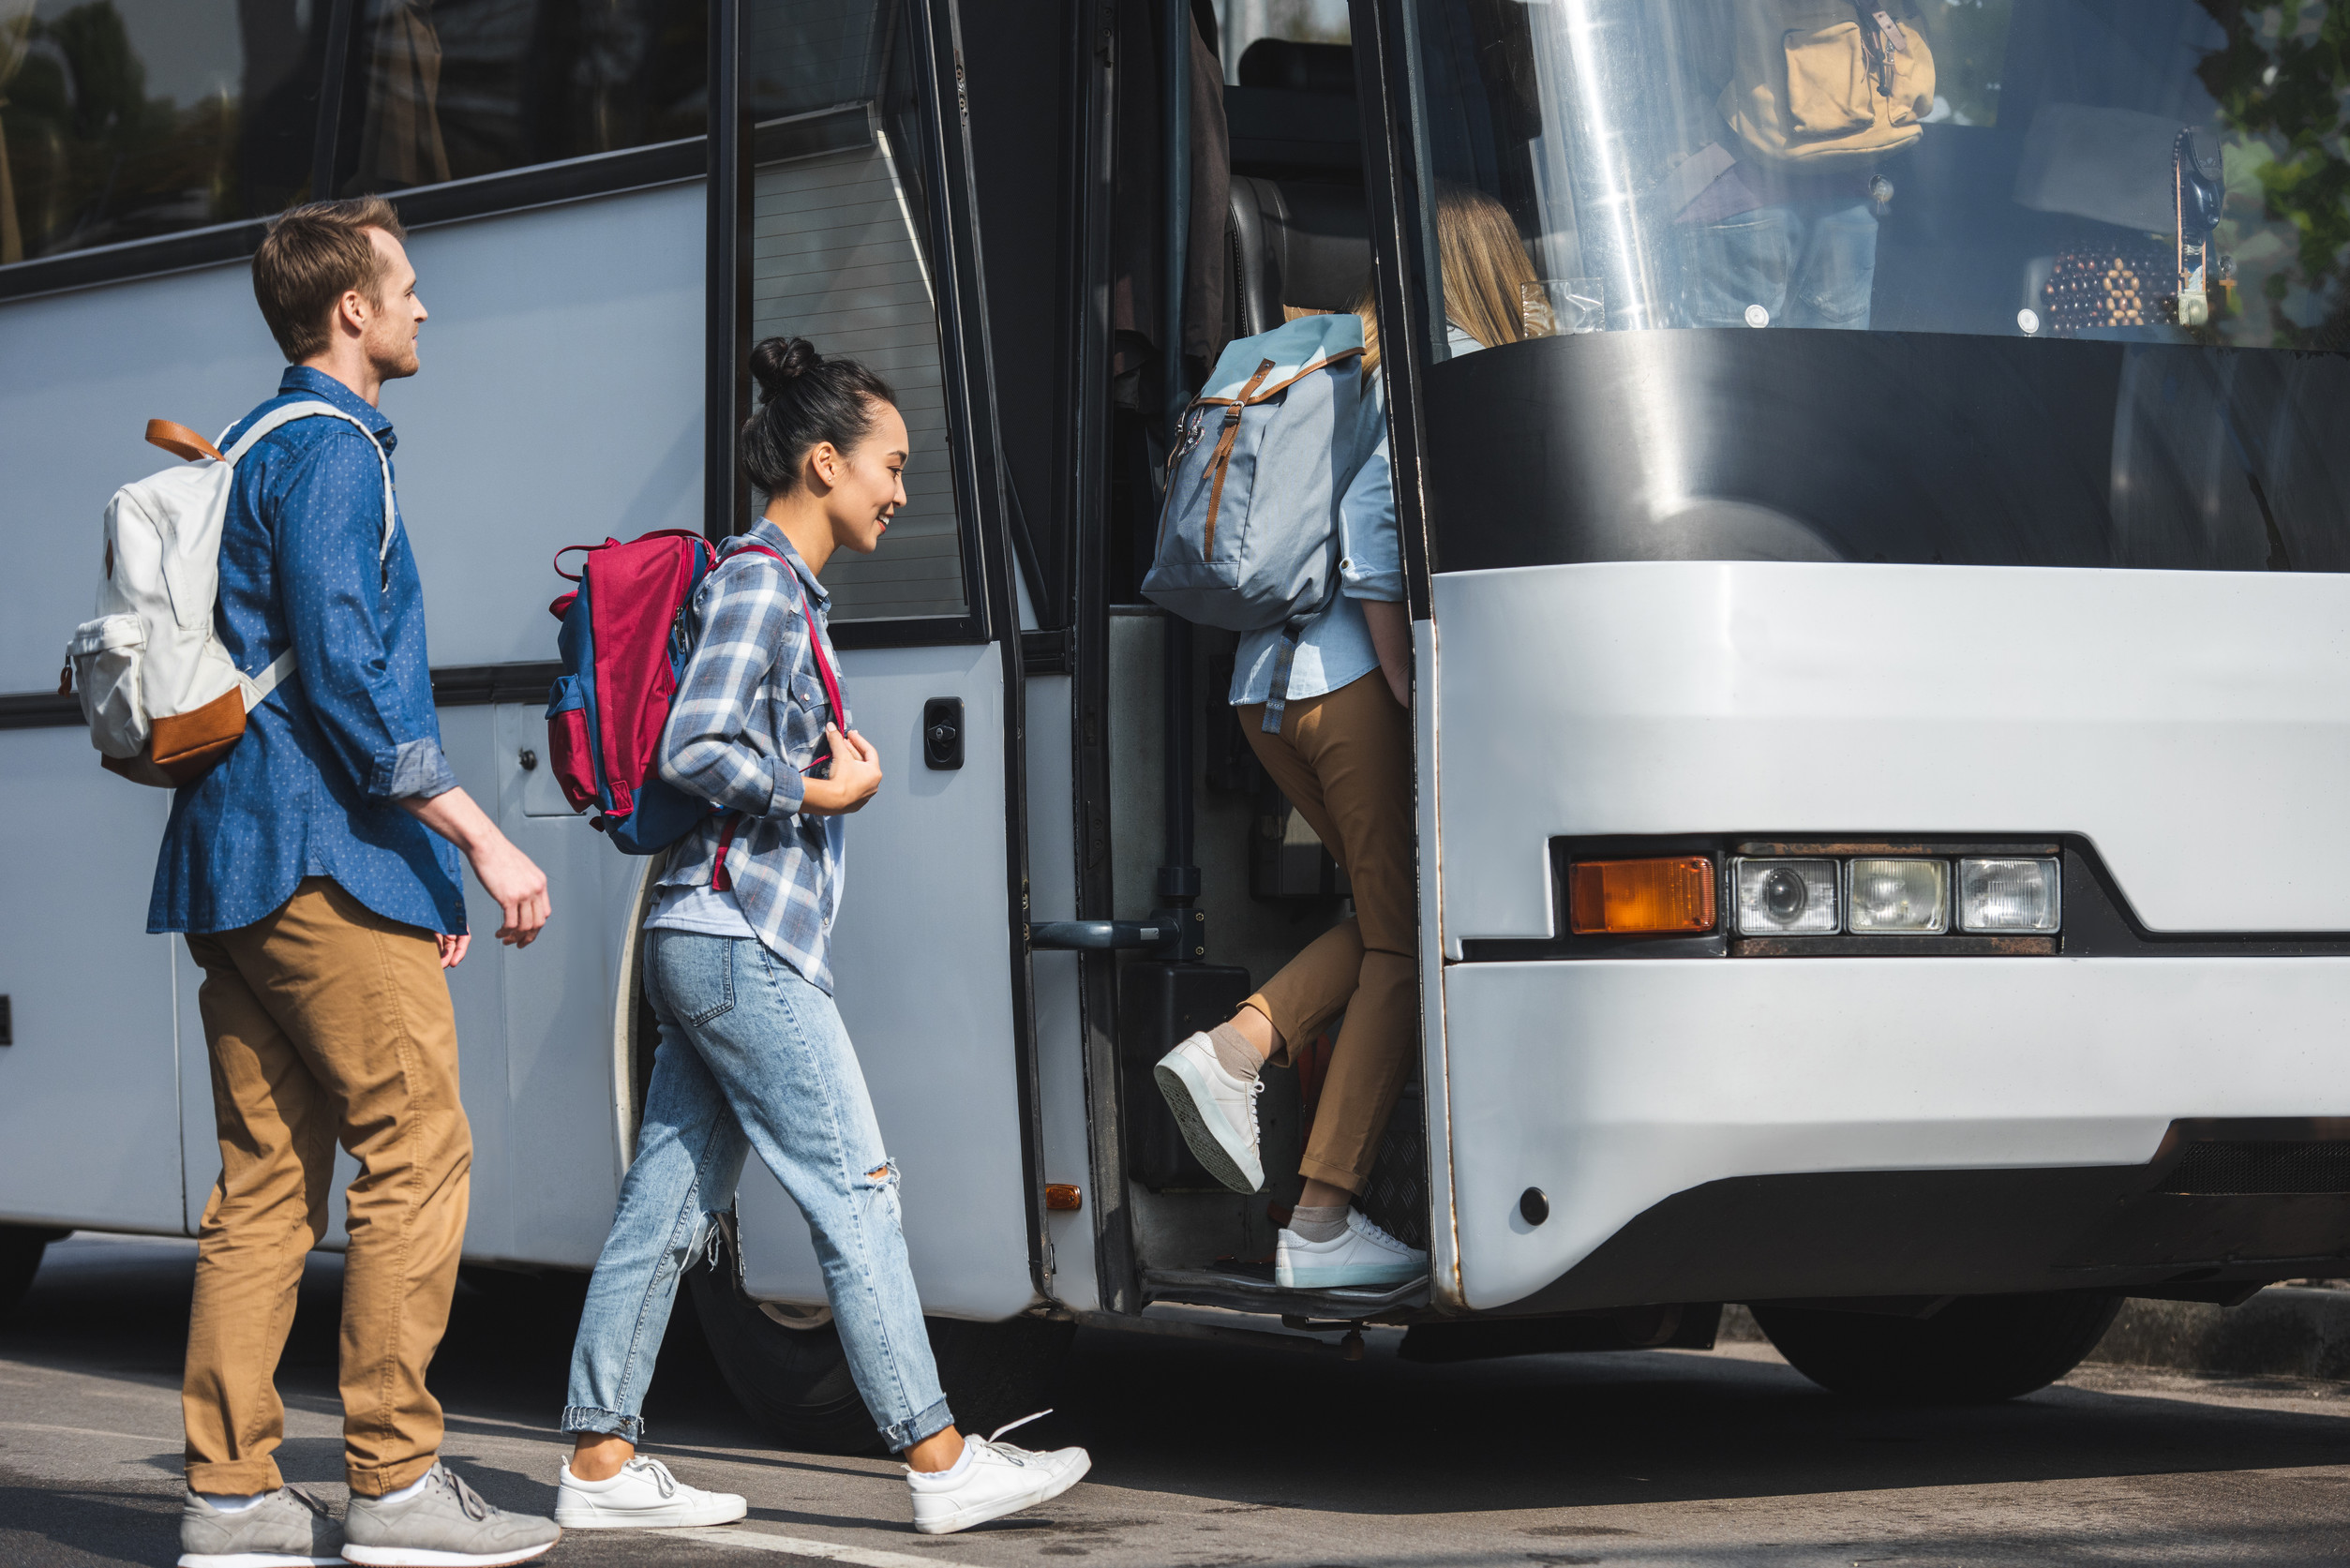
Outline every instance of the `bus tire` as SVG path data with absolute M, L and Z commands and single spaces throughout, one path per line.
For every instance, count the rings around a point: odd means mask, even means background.
M 802 1328 L 777 1323 L 739 1290 L 730 1258 L 717 1266 L 690 1269 L 688 1287 L 711 1353 L 727 1386 L 746 1411 L 796 1451 L 850 1455 L 882 1453 L 886 1447 L 855 1385 L 835 1322 Z M 941 1383 L 960 1429 L 981 1434 L 1045 1408 L 1075 1334 L 1075 1324 L 1030 1318 L 993 1323 L 934 1318 L 925 1319 Z
M 39 1268 L 47 1245 L 68 1232 L 52 1229 L 0 1225 L 0 1320 L 9 1316 L 29 1291 Z
M 2072 1370 L 2096 1347 L 2120 1308 L 2120 1297 L 2071 1293 L 1960 1297 L 1929 1318 L 1918 1319 L 1761 1304 L 1750 1306 L 1756 1321 L 1790 1365 L 1826 1390 L 1849 1397 L 1885 1402 L 1930 1405 L 1977 1405 L 2009 1400 L 2045 1387 Z
M 784 1447 L 794 1451 L 845 1455 L 878 1454 L 886 1450 L 853 1381 L 836 1326 L 830 1322 L 809 1328 L 787 1327 L 771 1320 L 739 1289 L 730 1257 L 712 1266 L 688 1270 L 688 1286 L 711 1351 L 728 1388 L 748 1414 L 773 1432 Z

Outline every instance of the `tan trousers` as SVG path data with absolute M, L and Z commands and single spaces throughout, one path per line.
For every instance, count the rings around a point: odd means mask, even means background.
M 349 1247 L 344 1275 L 339 1366 L 348 1483 L 354 1493 L 376 1497 L 419 1479 L 434 1461 L 442 1435 L 442 1409 L 426 1388 L 425 1372 L 445 1328 L 467 1217 L 471 1141 L 460 1099 L 455 1019 L 433 933 L 378 917 L 329 878 L 310 876 L 276 913 L 236 931 L 187 937 L 205 978 L 198 994 L 209 1052 L 222 1173 L 202 1216 L 183 1396 L 187 1482 L 192 1490 L 241 1495 L 277 1487 L 284 1413 L 273 1379 L 290 1328 L 306 1256 L 325 1233 L 336 1143 L 350 1149 L 361 1167 L 347 1194 Z
M 1303 1175 L 1360 1194 L 1411 1062 L 1418 1029 L 1410 715 L 1395 700 L 1380 672 L 1374 671 L 1333 694 L 1287 703 L 1279 738 L 1262 733 L 1263 704 L 1236 710 L 1256 756 L 1350 877 L 1357 916 L 1322 934 L 1248 1001 L 1270 1021 L 1280 1041 L 1272 1061 L 1284 1066 L 1343 1009 L 1346 1019 L 1333 1047 L 1301 1169 Z

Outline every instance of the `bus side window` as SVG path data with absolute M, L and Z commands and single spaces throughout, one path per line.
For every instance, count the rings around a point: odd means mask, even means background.
M 627 0 L 594 6 L 548 5 L 533 0 L 364 0 L 354 25 L 353 59 L 337 144 L 337 194 L 383 193 L 704 134 L 707 7 L 698 0 Z
M 235 0 L 127 0 L 112 5 L 67 5 L 59 0 L 0 0 L 0 265 L 274 213 L 305 192 L 311 170 L 328 7 L 315 4 L 303 23 L 290 0 L 277 7 L 241 5 Z M 246 27 L 243 18 L 274 9 L 285 13 L 266 26 Z

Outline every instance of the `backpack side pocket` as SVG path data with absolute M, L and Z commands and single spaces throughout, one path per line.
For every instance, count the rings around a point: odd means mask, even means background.
M 67 648 L 67 659 L 74 672 L 74 683 L 94 744 L 104 755 L 126 761 L 142 756 L 150 734 L 141 693 L 146 641 L 143 624 L 137 614 L 115 614 L 79 625 Z
M 1786 110 L 1789 142 L 1819 141 L 1848 136 L 1875 125 L 1877 95 L 1859 22 L 1842 22 L 1821 28 L 1789 29 L 1782 37 L 1788 74 Z
M 584 691 L 578 676 L 563 676 L 553 684 L 547 714 L 549 763 L 563 795 L 575 811 L 585 811 L 598 802 L 594 748 L 589 731 Z

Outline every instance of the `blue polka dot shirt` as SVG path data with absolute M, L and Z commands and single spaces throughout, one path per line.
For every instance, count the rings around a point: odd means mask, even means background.
M 291 647 L 298 670 L 248 715 L 245 735 L 215 769 L 175 793 L 157 873 L 147 928 L 152 932 L 217 933 L 253 923 L 284 904 L 307 875 L 328 875 L 377 915 L 427 930 L 455 933 L 466 931 L 457 851 L 399 807 L 399 798 L 440 794 L 456 784 L 442 750 L 431 690 L 420 579 L 404 526 L 396 527 L 389 554 L 382 557 L 383 478 L 367 437 L 342 419 L 299 419 L 264 437 L 239 465 L 223 534 L 217 626 L 238 669 L 254 676 Z M 301 366 L 286 370 L 278 391 L 223 439 L 224 450 L 258 416 L 288 401 L 322 400 L 357 417 L 389 454 L 397 441 L 389 420 L 333 377 Z

